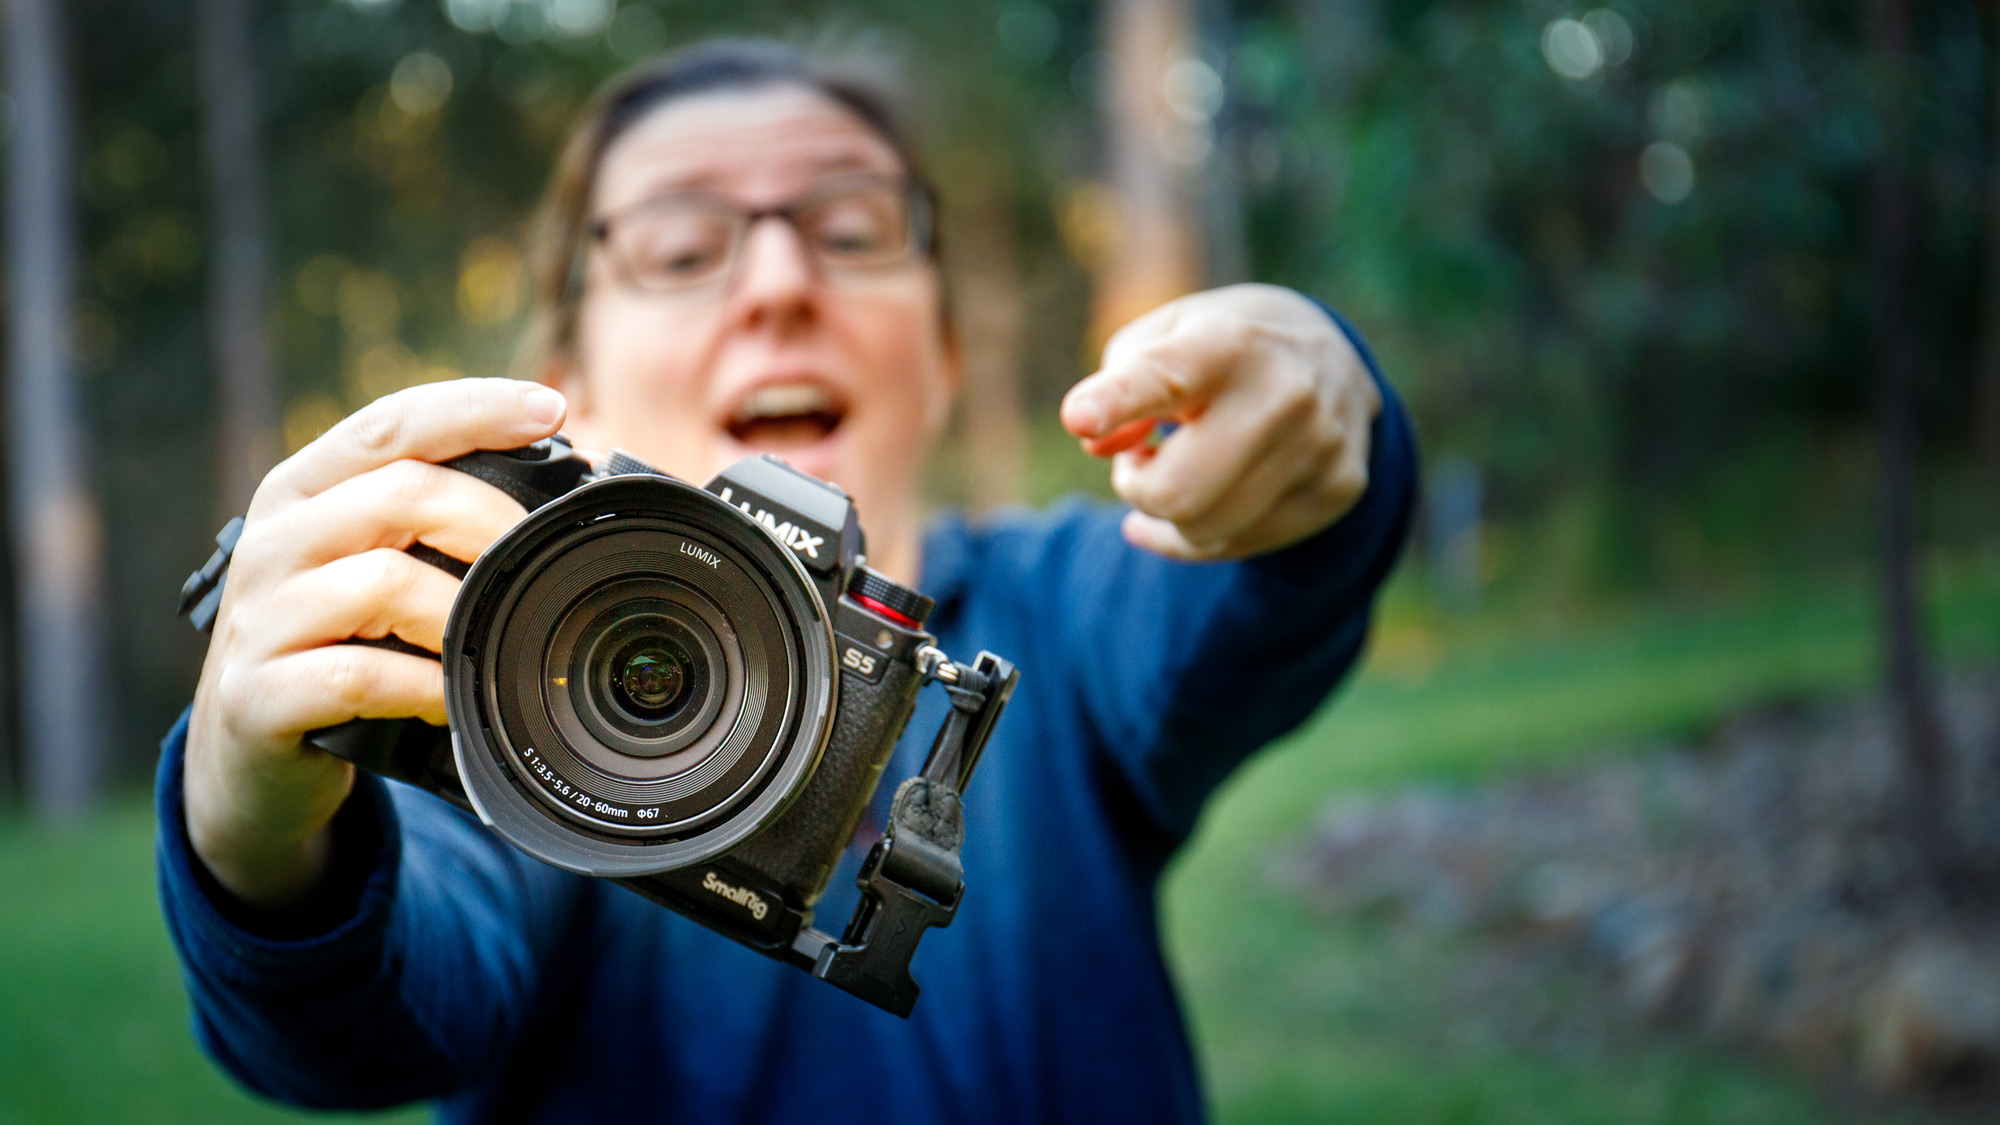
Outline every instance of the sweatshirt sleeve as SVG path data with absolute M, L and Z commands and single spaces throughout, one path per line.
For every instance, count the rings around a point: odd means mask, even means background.
M 1070 525 L 1067 541 L 1044 559 L 1058 588 L 1048 593 L 1063 608 L 1064 652 L 1081 691 L 1080 705 L 1099 745 L 1162 829 L 1178 840 L 1191 831 L 1205 798 L 1244 758 L 1305 720 L 1350 669 L 1363 647 L 1375 599 L 1405 540 L 1418 490 L 1416 443 L 1405 411 L 1358 332 L 1329 308 L 1328 313 L 1348 335 L 1382 392 L 1382 409 L 1372 426 L 1367 489 L 1353 509 L 1309 539 L 1261 556 L 1225 563 L 1184 563 L 1127 545 L 1112 512 Z
M 156 872 L 165 921 L 179 957 L 197 1039 L 211 1057 L 247 1087 L 283 1102 L 316 1108 L 374 1108 L 445 1096 L 488 1076 L 481 1069 L 497 1065 L 528 1015 L 554 951 L 576 911 L 582 880 L 530 860 L 495 838 L 472 818 L 421 791 L 362 773 L 333 825 L 336 859 L 324 893 L 282 927 L 246 918 L 191 852 L 183 813 L 182 786 L 187 714 L 165 738 L 157 778 Z

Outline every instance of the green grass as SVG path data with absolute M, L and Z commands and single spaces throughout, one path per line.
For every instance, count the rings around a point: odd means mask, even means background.
M 202 1057 L 192 1039 L 177 969 L 152 892 L 151 809 L 142 799 L 129 799 L 77 830 L 53 831 L 11 822 L 0 825 L 0 1123 L 209 1123 L 356 1120 L 283 1111 L 238 1090 Z M 415 1122 L 428 1119 L 418 1112 L 375 1120 Z
M 1875 619 L 1870 591 L 1857 583 L 1784 590 L 1729 605 L 1654 607 L 1554 631 L 1505 615 L 1448 625 L 1391 612 L 1377 641 L 1378 659 L 1306 728 L 1252 762 L 1225 786 L 1167 879 L 1162 902 L 1164 938 L 1183 991 L 1212 1104 L 1224 1122 L 1598 1123 L 1788 1123 L 1864 1119 L 1829 1106 L 1806 1082 L 1758 1062 L 1690 1045 L 1589 1045 L 1558 1053 L 1456 1034 L 1439 952 L 1412 950 L 1376 925 L 1328 921 L 1277 887 L 1267 872 L 1273 851 L 1303 833 L 1315 812 L 1335 794 L 1421 780 L 1458 784 L 1521 769 L 1558 768 L 1566 757 L 1700 732 L 1747 704 L 1861 688 L 1875 675 Z M 1931 623 L 1938 649 L 1955 662 L 1992 661 L 2000 651 L 2000 567 L 1969 562 L 1934 575 Z
M 1732 1123 L 1785 1125 L 1844 1120 L 1804 1082 L 1763 1064 L 1685 1045 L 1594 1044 L 1556 1054 L 1462 1031 L 1443 985 L 1450 949 L 1414 948 L 1383 929 L 1328 922 L 1274 887 L 1265 874 L 1268 857 L 1336 793 L 1430 778 L 1468 780 L 1704 728 L 1746 703 L 1855 687 L 1872 676 L 1874 615 L 1864 587 L 1838 586 L 1774 592 L 1728 605 L 1652 608 L 1559 627 L 1504 613 L 1445 623 L 1410 612 L 1390 612 L 1367 673 L 1305 730 L 1245 768 L 1221 794 L 1169 878 L 1162 903 L 1167 945 L 1181 981 L 1212 1101 L 1224 1122 L 1390 1122 L 1423 1125 Z M 193 1046 L 173 958 L 152 897 L 149 808 L 134 797 L 71 833 L 0 821 L 0 1123 L 326 1121 L 277 1109 L 232 1087 Z M 2000 655 L 2000 568 L 1968 564 L 1936 575 L 1933 621 L 1941 648 L 1958 660 Z M 421 1121 L 417 1112 L 377 1120 Z

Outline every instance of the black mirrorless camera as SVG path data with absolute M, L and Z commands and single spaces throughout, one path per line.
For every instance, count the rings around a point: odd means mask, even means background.
M 790 963 L 895 1014 L 908 1016 L 919 991 L 907 968 L 924 929 L 950 924 L 963 891 L 961 794 L 1018 677 L 1011 663 L 984 651 L 970 664 L 953 663 L 922 628 L 933 601 L 865 566 L 858 516 L 846 493 L 768 456 L 744 458 L 700 489 L 617 452 L 596 472 L 559 437 L 517 451 L 476 453 L 448 463 L 513 495 L 531 514 L 469 567 L 419 545 L 411 552 L 464 578 L 445 631 L 443 662 L 450 732 L 413 720 L 359 720 L 312 733 L 309 742 L 375 773 L 408 782 L 472 811 L 513 846 L 559 868 L 614 880 L 768 956 Z M 953 705 L 920 773 L 899 786 L 884 830 L 860 869 L 861 900 L 839 939 L 812 928 L 813 910 L 875 789 L 923 685 L 942 683 Z M 181 612 L 204 632 L 212 625 L 240 518 L 218 535 L 218 551 L 182 590 Z M 394 638 L 369 643 L 435 656 Z

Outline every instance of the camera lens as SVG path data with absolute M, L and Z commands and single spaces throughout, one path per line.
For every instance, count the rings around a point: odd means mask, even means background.
M 614 775 L 632 777 L 686 768 L 714 746 L 715 722 L 728 716 L 727 699 L 741 692 L 741 652 L 726 613 L 690 587 L 668 580 L 637 578 L 614 582 L 581 599 L 554 631 L 545 653 L 548 680 L 565 688 L 555 703 L 557 731 L 586 758 Z M 646 766 L 628 759 L 658 760 L 677 756 L 677 764 Z
M 582 693 L 582 711 L 636 739 L 660 739 L 681 728 L 690 708 L 700 710 L 716 680 L 717 667 L 710 654 L 719 656 L 713 630 L 685 607 L 663 598 L 651 597 L 623 602 L 600 614 L 583 629 L 571 658 Z
M 619 670 L 615 681 L 619 701 L 629 709 L 652 717 L 669 709 L 684 693 L 688 676 L 686 670 L 687 657 L 675 647 L 657 645 L 626 652 L 617 662 Z
M 630 474 L 590 483 L 530 515 L 469 574 L 448 628 L 447 681 L 457 766 L 472 802 L 515 844 L 557 865 L 592 873 L 654 871 L 718 854 L 756 832 L 790 801 L 811 774 L 830 731 L 836 697 L 830 628 L 804 568 L 771 533 L 706 491 L 664 478 Z

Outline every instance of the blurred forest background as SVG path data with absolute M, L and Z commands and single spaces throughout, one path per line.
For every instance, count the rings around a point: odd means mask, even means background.
M 1194 6 L 1166 73 L 1156 145 L 1183 181 L 1196 244 L 1100 302 L 1102 326 L 1192 284 L 1259 278 L 1325 297 L 1365 331 L 1420 420 L 1437 493 L 1483 531 L 1474 572 L 1451 572 L 1451 550 L 1432 551 L 1456 594 L 1513 590 L 1557 604 L 1872 566 L 1882 500 L 1873 395 L 1880 288 L 1870 255 L 1870 174 L 1889 139 L 1907 149 L 1915 229 L 1905 278 L 1921 384 L 1926 543 L 1936 551 L 1990 546 L 2000 432 L 1999 318 L 1982 315 L 1992 266 L 1994 89 L 1987 23 L 1974 3 L 1921 4 L 1907 120 L 1885 135 L 1875 95 L 1882 66 L 1867 12 L 1854 5 L 1683 3 L 1578 10 L 1537 0 L 1451 3 L 1323 2 Z M 76 467 L 101 514 L 103 653 L 92 660 L 94 688 L 117 684 L 106 747 L 111 778 L 137 782 L 194 680 L 200 642 L 162 610 L 242 496 L 240 480 L 375 396 L 418 380 L 507 372 L 523 301 L 522 224 L 574 112 L 604 77 L 657 49 L 715 32 L 877 40 L 906 59 L 943 198 L 977 374 L 963 417 L 969 445 L 991 429 L 1024 451 L 942 474 L 941 499 L 993 502 L 1103 484 L 1055 435 L 1051 406 L 1090 363 L 1092 269 L 1118 270 L 1123 216 L 1105 136 L 1114 89 L 1102 13 L 1092 4 L 741 4 L 591 0 L 296 0 L 259 4 L 91 0 L 64 6 L 78 236 L 68 353 L 89 453 Z M 230 433 L 220 301 L 230 227 L 252 224 L 268 334 L 266 432 Z M 235 86 L 202 83 L 203 11 L 232 8 L 246 23 Z M 253 184 L 223 199 L 203 131 L 246 112 Z M 1131 225 L 1179 222 L 1144 212 Z
M 1678 1044 L 1587 1066 L 1424 1037 L 1386 1048 L 1373 1031 L 1431 1023 L 1403 997 L 1340 994 L 1308 1013 L 1298 982 L 1412 971 L 1382 931 L 1298 912 L 1258 935 L 1224 934 L 1188 898 L 1258 866 L 1331 795 L 1415 779 L 1466 780 L 1577 757 L 1572 751 L 1705 731 L 1749 705 L 1888 685 L 1917 810 L 1939 801 L 1937 683 L 2000 657 L 2000 6 L 1966 0 L 1613 0 L 956 0 L 731 0 L 7 0 L 8 101 L 0 106 L 8 182 L 8 672 L 0 683 L 0 1102 L 38 1119 L 253 1111 L 193 1063 L 145 886 L 143 792 L 159 738 L 190 697 L 203 645 L 169 607 L 262 470 L 372 398 L 417 381 L 508 372 L 525 302 L 523 223 L 573 115 L 601 80 L 652 53 L 710 34 L 766 34 L 894 53 L 904 63 L 944 221 L 971 378 L 933 498 L 976 508 L 1106 489 L 1105 473 L 1059 431 L 1053 408 L 1118 323 L 1177 292 L 1257 278 L 1327 299 L 1365 333 L 1419 422 L 1430 480 L 1416 547 L 1388 597 L 1371 667 L 1347 702 L 1238 781 L 1168 889 L 1166 917 L 1215 1098 L 1226 1118 L 1817 1121 L 1824 1103 L 1792 1081 Z M 159 1015 L 121 1015 L 127 1066 L 176 1090 L 151 1104 L 83 1078 L 97 1008 L 52 1032 L 5 1013 L 62 1006 L 127 987 Z M 58 905 L 51 929 L 20 922 L 42 902 Z

